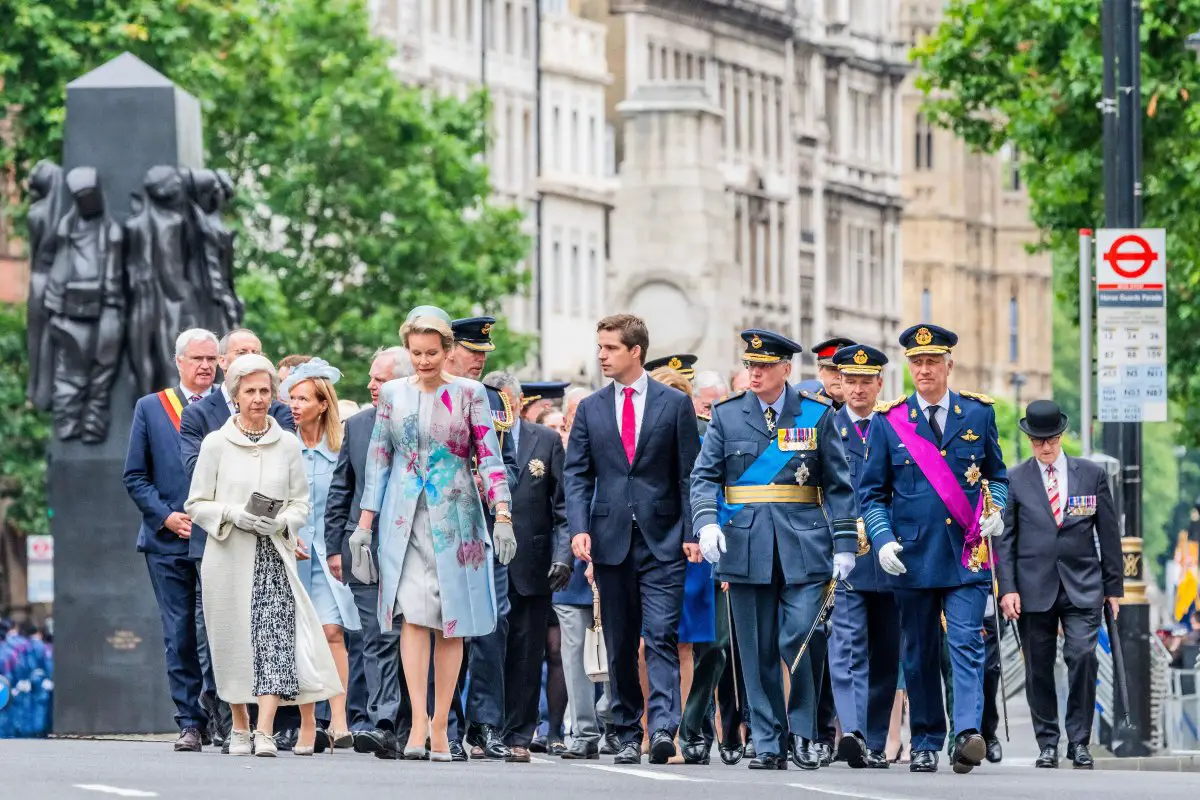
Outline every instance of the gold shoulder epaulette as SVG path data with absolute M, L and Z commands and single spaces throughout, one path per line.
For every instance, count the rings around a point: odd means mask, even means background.
M 713 404 L 714 406 L 721 405 L 741 397 L 745 394 L 745 391 L 739 391 L 720 400 Z
M 893 408 L 907 401 L 907 395 L 902 394 L 894 400 L 886 402 L 880 402 L 875 405 L 873 409 L 874 413 L 885 413 L 889 411 Z
M 504 407 L 504 417 L 502 418 L 493 412 L 493 419 L 496 429 L 501 432 L 506 432 L 512 428 L 514 423 L 514 413 L 507 395 L 503 392 L 497 391 Z
M 825 396 L 820 394 L 810 392 L 806 390 L 801 390 L 800 394 L 802 398 L 809 399 L 823 404 L 827 406 L 832 406 L 833 402 L 831 398 Z
M 995 399 L 985 394 L 965 391 L 958 392 L 961 396 L 969 398 L 988 405 L 992 405 L 995 403 Z

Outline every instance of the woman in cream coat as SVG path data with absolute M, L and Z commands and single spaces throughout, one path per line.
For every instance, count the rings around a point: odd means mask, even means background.
M 276 747 L 272 737 L 274 714 L 280 704 L 300 704 L 302 723 L 295 755 L 312 755 L 316 733 L 313 703 L 342 694 L 341 682 L 319 620 L 297 573 L 296 560 L 310 557 L 297 536 L 309 515 L 309 491 L 298 438 L 283 430 L 267 412 L 278 388 L 275 367 L 261 355 L 247 354 L 236 359 L 227 372 L 227 387 L 238 411 L 221 428 L 204 438 L 185 510 L 209 535 L 201 567 L 204 613 L 218 695 L 232 706 L 233 720 L 230 755 L 250 755 L 251 743 L 247 703 L 258 703 L 257 729 L 253 737 L 253 751 L 260 756 L 275 756 Z M 253 515 L 246 510 L 247 502 L 255 491 L 283 504 L 274 517 Z

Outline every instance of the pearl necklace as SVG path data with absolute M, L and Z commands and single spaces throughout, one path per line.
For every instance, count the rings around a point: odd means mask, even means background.
M 256 430 L 250 430 L 243 426 L 240 413 L 235 420 L 235 425 L 241 433 L 249 438 L 250 437 L 263 436 L 269 429 L 269 420 L 263 429 L 255 431 Z

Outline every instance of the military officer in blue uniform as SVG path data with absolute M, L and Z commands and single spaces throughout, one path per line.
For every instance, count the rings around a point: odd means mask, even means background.
M 832 618 L 829 658 L 833 693 L 843 732 L 838 748 L 838 758 L 853 768 L 889 768 L 885 750 L 898 679 L 900 655 L 899 617 L 887 574 L 883 572 L 874 556 L 860 558 L 846 582 L 838 585 Z M 842 374 L 841 385 L 846 402 L 833 418 L 845 448 L 855 489 L 859 488 L 867 455 L 867 441 L 874 414 L 873 410 L 883 386 L 882 370 L 889 360 L 881 350 L 863 345 L 850 345 L 839 350 L 831 359 Z
M 467 754 L 458 737 L 463 735 L 471 751 L 471 757 L 493 760 L 507 759 L 512 753 L 503 741 L 504 719 L 504 668 L 510 604 L 508 594 L 508 567 L 494 560 L 494 570 L 498 617 L 496 629 L 491 634 L 471 640 L 460 679 L 460 696 L 465 682 L 467 690 L 464 702 L 454 702 L 452 719 L 455 729 L 451 734 L 451 751 L 454 761 L 466 760 Z M 455 375 L 479 381 L 486 366 L 487 354 L 496 349 L 490 335 L 496 320 L 489 316 L 455 319 L 451 324 L 456 346 L 447 362 L 447 369 Z M 510 433 L 517 414 L 504 394 L 491 387 L 485 387 L 510 487 L 516 484 L 518 473 L 515 448 Z M 488 514 L 489 530 L 494 521 Z
M 742 333 L 751 390 L 717 403 L 692 475 L 693 528 L 699 531 L 702 555 L 717 566 L 716 579 L 730 582 L 729 594 L 744 676 L 756 757 L 748 765 L 753 769 L 786 769 L 789 756 L 800 769 L 819 769 L 821 759 L 814 747 L 817 694 L 809 650 L 790 677 L 790 694 L 785 705 L 780 662 L 793 663 L 808 632 L 813 628 L 831 579 L 844 579 L 853 569 L 857 544 L 857 508 L 846 458 L 828 400 L 790 388 L 791 359 L 802 347 L 782 335 L 753 328 Z
M 959 337 L 944 328 L 924 323 L 907 329 L 900 337 L 917 393 L 879 405 L 869 428 L 866 462 L 858 492 L 867 531 L 881 568 L 890 575 L 901 618 L 903 666 L 910 699 L 912 772 L 935 772 L 938 767 L 938 753 L 946 744 L 947 731 L 940 668 L 943 617 L 952 669 L 954 739 L 950 752 L 954 772 L 967 773 L 982 762 L 986 749 L 981 727 L 984 658 L 983 621 L 990 580 L 988 549 L 992 537 L 1003 534 L 1001 512 L 1007 498 L 1007 478 L 990 397 L 948 389 L 953 362 L 951 352 Z

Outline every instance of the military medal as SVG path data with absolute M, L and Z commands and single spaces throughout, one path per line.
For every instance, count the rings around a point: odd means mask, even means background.
M 810 473 L 807 463 L 803 463 L 795 472 L 795 478 L 798 485 L 804 485 L 809 477 Z
M 544 476 L 545 472 L 545 464 L 539 459 L 535 458 L 528 461 L 528 467 L 530 475 L 535 478 L 540 478 Z
M 972 463 L 965 473 L 965 477 L 969 485 L 973 486 L 978 483 L 981 477 L 981 471 L 978 465 L 974 463 Z
M 842 437 L 844 439 L 848 437 L 848 430 L 846 427 L 842 427 L 840 432 Z
M 798 438 L 799 442 L 798 450 L 805 451 L 814 451 L 818 449 L 817 438 L 817 432 L 815 428 L 801 428 L 799 429 L 793 429 Z

